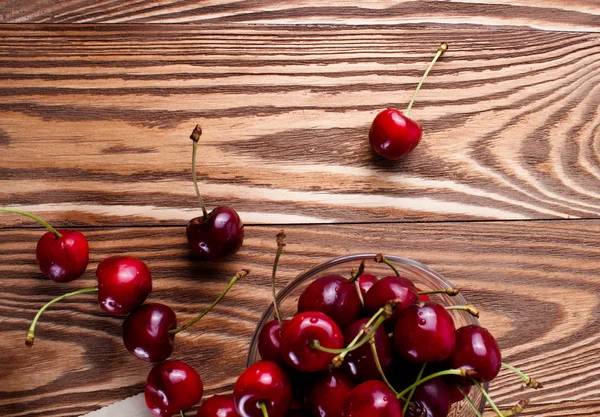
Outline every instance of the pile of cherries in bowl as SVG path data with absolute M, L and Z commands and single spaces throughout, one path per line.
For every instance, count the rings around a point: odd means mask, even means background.
M 248 355 L 247 368 L 237 380 L 230 403 L 233 412 L 242 417 L 273 417 L 294 416 L 317 417 L 413 417 L 480 416 L 487 400 L 499 417 L 520 414 L 528 400 L 521 401 L 511 409 L 501 412 L 489 396 L 487 383 L 495 378 L 503 367 L 512 370 L 531 388 L 541 388 L 540 384 L 512 366 L 502 363 L 501 352 L 493 336 L 477 322 L 478 310 L 468 304 L 456 289 L 436 273 L 420 263 L 399 257 L 370 254 L 359 254 L 336 259 L 316 267 L 300 276 L 281 292 L 259 322 Z M 201 417 L 217 416 L 222 414 L 202 414 L 198 412 Z

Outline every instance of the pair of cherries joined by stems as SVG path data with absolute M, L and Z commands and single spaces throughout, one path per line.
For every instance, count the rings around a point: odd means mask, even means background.
M 431 301 L 429 295 L 436 294 L 451 296 L 458 294 L 458 290 L 453 288 L 431 291 L 421 291 L 408 279 L 402 276 L 381 254 L 375 261 L 388 263 L 396 274 L 380 279 L 364 272 L 364 263 L 347 278 L 336 275 L 323 276 L 310 283 L 298 299 L 298 312 L 292 318 L 283 320 L 274 296 L 275 319 L 266 323 L 258 335 L 258 349 L 262 360 L 252 365 L 241 374 L 235 385 L 232 398 L 237 414 L 242 417 L 285 417 L 290 416 L 349 417 L 379 416 L 394 417 L 446 417 L 452 403 L 465 399 L 479 417 L 479 411 L 467 394 L 473 386 L 479 390 L 499 417 L 513 416 L 522 411 L 527 401 L 521 401 L 509 411 L 502 413 L 481 385 L 495 378 L 503 367 L 513 371 L 531 388 L 540 388 L 541 384 L 509 365 L 502 363 L 500 348 L 491 334 L 481 326 L 473 325 L 456 328 L 449 311 L 462 310 L 477 316 L 479 312 L 472 306 L 445 306 Z M 274 283 L 277 263 L 285 243 L 280 232 L 272 279 Z M 216 417 L 220 414 L 205 414 L 201 417 Z

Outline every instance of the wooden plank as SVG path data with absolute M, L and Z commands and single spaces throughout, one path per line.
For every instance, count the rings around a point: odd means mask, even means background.
M 199 212 L 191 181 L 189 132 L 197 122 L 204 126 L 198 173 L 208 205 L 231 204 L 248 224 L 496 219 L 595 218 L 599 216 L 600 150 L 600 41 L 596 35 L 505 30 L 389 28 L 190 26 L 71 26 L 7 25 L 0 27 L 0 152 L 0 205 L 17 205 L 40 214 L 55 223 L 96 225 L 181 224 Z M 424 124 L 424 139 L 412 155 L 397 163 L 382 160 L 369 150 L 367 135 L 373 117 L 382 107 L 404 106 L 441 39 L 451 46 L 426 83 L 410 116 Z M 1 225 L 27 224 L 27 220 L 0 215 Z
M 6 416 L 75 416 L 141 391 L 149 366 L 130 356 L 120 344 L 120 320 L 101 314 L 91 295 L 73 299 L 50 309 L 40 323 L 36 345 L 29 351 L 23 345 L 24 333 L 37 308 L 52 297 L 72 289 L 94 284 L 93 272 L 97 263 L 108 255 L 125 253 L 142 258 L 149 264 L 155 281 L 152 300 L 164 302 L 176 309 L 182 322 L 213 299 L 236 269 L 248 267 L 252 273 L 236 286 L 214 313 L 207 316 L 200 327 L 178 339 L 173 358 L 183 359 L 197 368 L 206 382 L 209 394 L 231 389 L 237 375 L 243 369 L 246 351 L 256 323 L 270 300 L 269 280 L 277 227 L 247 227 L 245 246 L 230 263 L 202 263 L 189 260 L 182 227 L 98 229 L 86 230 L 91 246 L 91 265 L 83 280 L 62 286 L 42 279 L 35 265 L 34 249 L 40 230 L 9 229 L 0 232 L 0 317 L 3 331 L 0 340 L 0 407 Z M 597 416 L 600 402 L 600 381 L 597 377 L 600 348 L 600 321 L 598 317 L 600 286 L 600 220 L 562 221 L 403 224 L 375 225 L 293 226 L 286 228 L 288 241 L 279 272 L 279 288 L 302 271 L 331 258 L 354 253 L 382 251 L 422 261 L 462 288 L 466 298 L 482 309 L 482 324 L 496 334 L 506 359 L 543 381 L 547 388 L 529 394 L 521 391 L 517 379 L 503 373 L 492 386 L 493 395 L 502 406 L 508 406 L 524 396 L 532 395 L 532 412 L 525 414 L 541 417 L 572 415 Z
M 13 23 L 177 23 L 235 22 L 278 24 L 300 24 L 309 23 L 346 25 L 351 24 L 382 24 L 387 25 L 410 24 L 471 24 L 491 26 L 512 26 L 541 28 L 547 30 L 588 31 L 598 32 L 600 28 L 600 6 L 594 0 L 473 0 L 451 1 L 440 0 L 418 1 L 402 0 L 391 1 L 369 0 L 358 3 L 347 0 L 335 0 L 326 2 L 311 0 L 288 2 L 277 0 L 259 0 L 247 1 L 225 0 L 195 1 L 191 0 L 135 1 L 124 2 L 112 0 L 94 1 L 88 0 L 46 1 L 6 0 L 0 7 L 0 22 Z

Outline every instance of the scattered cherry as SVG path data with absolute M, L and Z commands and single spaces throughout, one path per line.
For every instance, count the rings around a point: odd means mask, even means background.
M 176 361 L 168 361 L 155 365 L 150 372 L 147 378 L 145 386 L 145 399 L 147 407 L 153 415 L 160 417 L 170 417 L 192 407 L 202 398 L 203 392 L 203 383 L 199 374 L 190 366 L 182 362 Z
M 456 332 L 453 320 L 451 316 L 442 305 L 434 303 L 421 303 L 412 305 L 400 312 L 394 331 L 394 343 L 397 351 L 407 360 L 418 363 L 442 361 L 450 357 L 454 350 L 456 338 Z
M 345 400 L 348 395 L 355 385 L 352 380 L 339 370 L 335 369 L 326 372 L 314 381 L 307 385 L 305 395 L 305 404 L 311 416 L 328 417 L 341 417 Z
M 114 315 L 120 315 L 128 313 L 143 303 L 151 291 L 152 287 L 151 274 L 146 264 L 142 261 L 136 258 L 127 256 L 112 256 L 101 261 L 98 266 L 96 272 L 96 276 L 98 283 L 98 301 L 101 308 L 107 312 Z
M 231 280 L 214 302 L 206 308 L 195 318 L 186 324 L 178 328 L 176 314 L 170 307 L 159 303 L 148 303 L 133 311 L 123 322 L 123 342 L 128 351 L 140 359 L 151 362 L 158 362 L 166 360 L 172 353 L 174 346 L 174 339 L 176 334 L 188 328 L 199 320 L 210 311 L 223 298 L 238 279 L 242 278 L 248 274 L 248 270 L 240 270 Z
M 321 312 L 333 319 L 340 328 L 345 327 L 360 317 L 362 306 L 355 284 L 349 280 L 339 275 L 326 275 L 315 280 L 308 285 L 301 295 L 298 301 L 298 312 L 316 311 Z
M 305 372 L 311 372 L 323 370 L 328 368 L 335 354 L 316 349 L 312 344 L 318 343 L 321 347 L 331 349 L 339 349 L 343 347 L 344 340 L 342 332 L 336 323 L 328 316 L 319 312 L 305 312 L 297 314 L 287 323 L 282 327 L 281 350 L 284 361 L 295 369 Z
M 205 400 L 197 411 L 196 417 L 239 417 L 239 415 L 235 409 L 233 397 L 229 395 L 215 395 Z
M 420 81 L 406 110 L 404 113 L 397 109 L 393 108 L 389 108 L 382 111 L 377 115 L 373 121 L 369 134 L 369 141 L 374 151 L 386 159 L 395 160 L 402 158 L 412 151 L 420 142 L 422 135 L 422 128 L 420 124 L 408 117 L 416 96 L 429 72 L 437 60 L 448 48 L 447 43 L 442 43 L 439 48 L 435 56 Z
M 343 417 L 402 417 L 403 413 L 399 401 L 387 385 L 380 381 L 372 380 L 363 383 L 354 388 L 347 396 L 343 412 Z
M 264 417 L 263 407 L 269 417 L 283 417 L 288 410 L 292 397 L 292 388 L 289 380 L 282 368 L 274 362 L 266 361 L 261 361 L 252 365 L 242 372 L 235 384 L 233 392 L 233 398 L 236 410 L 241 417 Z
M 496 377 L 501 369 L 502 363 L 501 351 L 496 341 L 486 328 L 475 325 L 470 325 L 456 329 L 456 345 L 453 353 L 450 359 L 450 365 L 454 368 L 464 368 L 472 370 L 476 372 L 475 379 L 481 382 L 490 381 Z M 472 381 L 465 379 L 460 380 L 461 385 L 472 385 Z
M 43 234 L 38 241 L 36 248 L 36 258 L 41 272 L 50 279 L 56 282 L 70 282 L 82 276 L 88 266 L 89 256 L 89 246 L 87 240 L 83 234 L 77 231 L 61 229 L 57 230 L 41 219 L 29 213 L 20 210 L 4 208 L 0 208 L 0 211 L 13 213 L 23 215 L 36 221 L 48 229 L 49 231 Z
M 208 213 L 198 189 L 196 170 L 196 156 L 198 144 L 202 131 L 201 127 L 198 124 L 190 137 L 193 142 L 193 150 L 192 163 L 193 179 L 196 193 L 201 205 L 203 213 L 202 217 L 196 217 L 190 220 L 186 228 L 186 233 L 188 244 L 193 253 L 201 258 L 209 260 L 217 260 L 227 258 L 233 255 L 239 250 L 242 245 L 244 236 L 244 229 L 243 224 L 238 214 L 234 209 L 224 206 L 219 206 Z

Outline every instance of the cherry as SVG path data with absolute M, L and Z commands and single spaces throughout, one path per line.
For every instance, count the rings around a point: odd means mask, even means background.
M 407 278 L 399 276 L 388 276 L 376 281 L 366 294 L 364 298 L 364 305 L 366 312 L 370 315 L 374 314 L 390 300 L 397 299 L 400 303 L 393 314 L 386 323 L 387 330 L 392 330 L 395 323 L 401 311 L 418 301 L 418 294 L 413 282 Z
M 342 417 L 343 406 L 346 398 L 351 390 L 354 388 L 354 384 L 350 378 L 345 375 L 342 371 L 335 369 L 326 372 L 309 385 L 307 385 L 305 396 L 305 403 L 310 415 L 324 417 Z
M 446 51 L 448 47 L 446 43 L 442 43 L 439 48 L 434 58 L 425 72 L 419 83 L 405 112 L 403 114 L 400 110 L 393 108 L 389 108 L 382 111 L 378 114 L 373 121 L 369 134 L 369 141 L 372 148 L 375 152 L 387 159 L 394 160 L 400 159 L 408 154 L 417 146 L 421 139 L 422 135 L 422 128 L 420 124 L 408 117 L 416 96 L 429 72 L 439 57 Z
M 368 343 L 354 350 L 348 352 L 342 365 L 345 372 L 350 375 L 358 381 L 377 380 L 382 378 L 378 370 L 371 348 Z M 392 342 L 389 336 L 383 327 L 378 327 L 373 335 L 375 345 L 377 350 L 377 354 L 382 370 L 386 375 L 391 373 L 394 363 Z M 370 319 L 361 319 L 348 326 L 344 331 L 345 345 L 349 345 L 367 324 Z M 370 330 L 373 326 L 370 326 L 366 329 Z
M 365 297 L 367 293 L 370 289 L 378 280 L 378 278 L 374 275 L 365 273 L 360 275 L 357 280 L 359 288 L 360 291 L 363 298 Z
M 41 219 L 29 213 L 19 210 L 4 208 L 0 208 L 0 211 L 14 213 L 26 216 L 36 221 L 48 229 L 49 231 L 43 234 L 38 241 L 36 248 L 36 258 L 41 272 L 50 279 L 56 282 L 70 282 L 82 276 L 88 266 L 89 256 L 89 248 L 87 240 L 83 234 L 79 232 L 70 230 L 57 230 Z
M 239 415 L 235 409 L 233 398 L 229 395 L 226 396 L 222 395 L 214 395 L 214 396 L 205 400 L 197 411 L 196 417 L 239 417 Z
M 136 258 L 121 256 L 113 256 L 100 262 L 96 271 L 98 286 L 78 290 L 73 292 L 67 293 L 48 302 L 39 310 L 32 322 L 26 336 L 25 344 L 30 348 L 34 342 L 36 325 L 44 311 L 53 304 L 57 302 L 73 296 L 90 292 L 98 291 L 98 302 L 101 308 L 110 314 L 115 315 L 126 314 L 144 302 L 152 288 L 150 271 L 144 262 Z
M 449 392 L 447 386 L 441 378 L 434 378 L 416 387 L 410 402 L 416 404 L 413 406 L 409 405 L 406 417 L 447 417 L 451 405 Z
M 418 363 L 442 361 L 448 358 L 453 352 L 455 346 L 456 334 L 454 323 L 451 316 L 442 305 L 434 303 L 419 303 L 410 306 L 401 312 L 396 324 L 394 332 L 394 343 L 397 351 L 407 360 Z
M 101 261 L 98 266 L 96 272 L 96 276 L 98 283 L 98 301 L 102 309 L 111 314 L 116 315 L 127 314 L 145 301 L 152 289 L 152 284 L 150 271 L 145 263 L 137 258 L 126 256 L 112 256 Z
M 196 170 L 196 156 L 198 144 L 202 131 L 201 127 L 198 124 L 190 137 L 193 142 L 193 151 L 192 162 L 193 180 L 197 196 L 202 207 L 203 215 L 190 220 L 186 228 L 186 233 L 188 244 L 193 253 L 201 258 L 209 260 L 217 260 L 226 258 L 232 256 L 239 250 L 242 245 L 244 236 L 244 229 L 243 224 L 238 214 L 234 209 L 224 206 L 219 206 L 208 213 L 198 189 Z
M 240 270 L 231 280 L 214 302 L 206 308 L 195 318 L 183 326 L 177 328 L 177 320 L 175 312 L 168 306 L 158 303 L 151 303 L 145 304 L 132 312 L 123 322 L 123 342 L 128 351 L 138 358 L 150 362 L 158 362 L 166 360 L 172 353 L 174 346 L 174 339 L 176 334 L 188 328 L 199 320 L 210 311 L 222 299 L 237 280 L 247 275 L 248 270 Z
M 155 365 L 148 375 L 146 382 L 144 391 L 146 404 L 151 413 L 156 416 L 163 417 L 169 417 L 193 406 L 202 398 L 203 392 L 203 383 L 199 374 L 190 366 L 182 362 L 176 361 L 168 361 Z
M 262 417 L 266 415 L 270 417 L 283 417 L 288 410 L 292 397 L 292 390 L 290 382 L 287 376 L 281 367 L 275 363 L 270 361 L 259 361 L 243 371 L 236 381 L 233 392 L 233 398 L 236 410 L 241 417 Z
M 461 402 L 464 398 L 464 397 L 463 393 L 468 395 L 470 391 L 471 387 L 472 386 L 467 386 L 459 387 L 458 385 L 452 384 L 447 384 L 448 391 L 451 404 Z M 463 392 L 461 392 L 462 389 Z
M 324 348 L 333 349 L 342 349 L 344 341 L 343 335 L 337 324 L 328 316 L 319 312 L 304 312 L 295 315 L 290 321 L 283 326 L 281 338 L 281 352 L 284 360 L 295 369 L 305 372 L 311 372 L 323 370 L 328 368 L 335 354 L 319 350 L 314 347 L 315 342 Z
M 354 388 L 348 395 L 345 402 L 343 412 L 343 417 L 402 417 L 403 413 L 399 402 L 395 395 L 386 384 L 380 381 L 372 380 L 363 383 Z
M 261 330 L 258 337 L 258 350 L 262 359 L 272 361 L 280 364 L 284 362 L 282 357 L 280 348 L 281 342 L 281 329 L 282 329 L 278 320 L 274 319 L 266 323 Z M 289 320 L 284 320 L 283 323 L 289 322 Z
M 360 317 L 362 307 L 358 292 L 353 282 L 339 275 L 327 275 L 317 279 L 307 286 L 301 295 L 298 301 L 298 312 L 316 311 L 321 312 L 333 319 L 342 329 Z
M 481 382 L 491 381 L 497 376 L 502 365 L 502 361 L 500 349 L 496 341 L 487 329 L 481 327 L 476 325 L 470 325 L 456 329 L 456 345 L 453 353 L 450 359 L 450 365 L 454 368 L 465 368 L 476 372 L 475 379 Z M 473 385 L 472 380 L 466 379 L 456 380 L 462 385 Z

